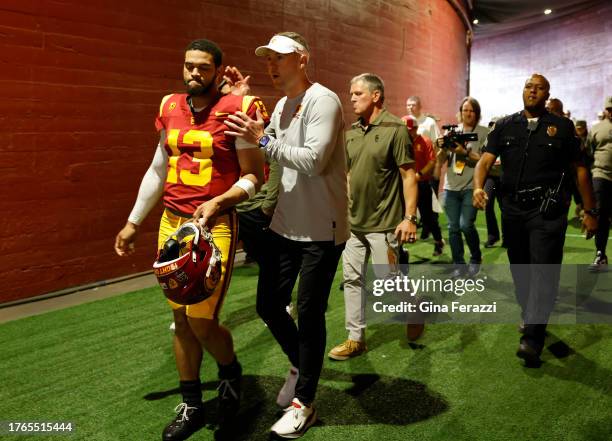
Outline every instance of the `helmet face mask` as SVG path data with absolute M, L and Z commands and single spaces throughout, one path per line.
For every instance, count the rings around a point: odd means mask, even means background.
M 169 236 L 160 252 L 157 260 L 153 265 L 154 272 L 163 291 L 165 296 L 174 303 L 188 305 L 202 302 L 212 295 L 221 278 L 221 252 L 216 246 L 210 233 L 206 227 L 194 222 L 186 222 L 177 231 Z

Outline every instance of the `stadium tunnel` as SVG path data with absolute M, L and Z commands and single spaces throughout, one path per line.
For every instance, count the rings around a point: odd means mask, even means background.
M 483 119 L 519 110 L 521 81 L 534 70 L 550 77 L 553 94 L 566 101 L 574 116 L 592 120 L 612 79 L 608 63 L 612 47 L 609 29 L 612 18 L 612 3 L 605 1 L 556 1 L 551 14 L 543 14 L 546 1 L 399 0 L 367 1 L 328 0 L 223 2 L 219 1 L 155 2 L 132 0 L 101 2 L 31 2 L 4 0 L 0 6 L 0 92 L 2 96 L 0 118 L 0 150 L 4 158 L 0 180 L 5 213 L 1 226 L 0 303 L 6 305 L 38 296 L 149 271 L 153 260 L 161 205 L 143 223 L 135 256 L 122 260 L 113 253 L 113 240 L 131 209 L 142 175 L 150 163 L 157 138 L 153 123 L 162 95 L 183 89 L 181 68 L 184 46 L 195 37 L 216 40 L 225 52 L 225 62 L 252 76 L 252 89 L 271 109 L 280 95 L 272 89 L 263 63 L 252 51 L 276 32 L 294 30 L 304 35 L 312 47 L 311 78 L 337 92 L 343 102 L 347 124 L 353 118 L 347 93 L 350 78 L 362 72 L 377 72 L 385 81 L 388 110 L 403 115 L 406 96 L 420 94 L 425 110 L 443 121 L 454 121 L 458 101 L 469 92 L 482 102 Z

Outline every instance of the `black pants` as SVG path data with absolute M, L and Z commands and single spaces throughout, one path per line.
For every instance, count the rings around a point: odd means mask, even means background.
M 606 255 L 606 249 L 609 235 L 610 223 L 610 216 L 612 216 L 612 182 L 602 178 L 593 178 L 593 185 L 596 201 L 596 205 L 600 212 L 598 223 L 598 229 L 595 236 L 596 251 L 601 251 L 603 255 Z
M 269 245 L 269 232 L 268 228 L 271 220 L 271 218 L 267 216 L 258 208 L 250 211 L 242 212 L 238 212 L 239 224 L 239 232 L 238 239 L 242 241 L 245 252 L 250 256 L 261 266 L 263 256 Z
M 299 377 L 296 389 L 296 397 L 306 404 L 313 403 L 323 363 L 326 341 L 326 329 L 325 314 L 331 287 L 344 246 L 336 245 L 332 241 L 316 242 L 300 242 L 287 239 L 270 231 L 269 251 L 264 256 L 265 265 L 261 266 L 257 291 L 257 312 L 267 325 L 292 364 L 299 369 Z M 285 299 L 290 296 L 298 276 L 300 277 L 297 296 L 298 326 L 294 322 L 285 309 Z
M 438 192 L 440 181 L 433 178 L 428 181 L 431 191 L 435 193 L 437 197 L 439 196 L 439 192 Z M 432 210 L 432 222 L 439 226 L 439 217 L 438 213 Z M 432 231 L 429 230 L 429 225 L 423 223 L 422 234 L 428 234 Z
M 509 197 L 503 197 L 503 215 L 511 271 L 515 287 L 516 298 L 522 309 L 522 317 L 525 324 L 525 337 L 541 348 L 544 342 L 546 324 L 553 310 L 558 291 L 565 234 L 567 227 L 567 210 L 563 210 L 560 215 L 550 219 L 543 218 L 537 206 L 526 208 L 515 202 Z
M 495 201 L 496 199 L 502 210 L 501 201 L 499 192 L 500 184 L 500 178 L 498 177 L 488 176 L 484 185 L 484 189 L 489 199 L 485 209 L 485 213 L 488 237 L 488 241 L 496 241 L 500 239 L 500 233 L 495 212 Z M 502 236 L 504 229 L 502 224 Z
M 420 213 L 423 230 L 431 232 L 432 235 L 435 241 L 442 241 L 442 235 L 438 220 L 437 212 L 436 214 L 432 208 L 432 189 L 430 183 L 427 181 L 418 182 L 418 199 L 417 206 Z

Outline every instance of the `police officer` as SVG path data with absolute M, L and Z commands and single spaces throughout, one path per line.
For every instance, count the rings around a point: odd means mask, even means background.
M 502 173 L 501 184 L 503 207 L 502 218 L 506 227 L 508 253 L 517 299 L 522 309 L 523 333 L 517 353 L 518 357 L 524 359 L 527 366 L 538 367 L 544 343 L 546 324 L 553 309 L 558 288 L 569 205 L 569 195 L 566 188 L 574 168 L 578 187 L 584 201 L 585 215 L 582 226 L 589 239 L 597 229 L 597 220 L 592 188 L 586 167 L 579 162 L 580 154 L 579 145 L 571 120 L 551 114 L 544 108 L 550 87 L 548 80 L 540 74 L 534 74 L 526 81 L 523 91 L 524 110 L 499 120 L 489 134 L 484 152 L 476 167 L 474 178 L 473 205 L 483 210 L 488 202 L 483 186 L 486 177 L 497 156 L 501 157 Z

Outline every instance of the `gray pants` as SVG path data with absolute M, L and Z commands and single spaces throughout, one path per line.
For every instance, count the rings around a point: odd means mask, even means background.
M 342 256 L 343 262 L 344 293 L 345 301 L 345 325 L 349 333 L 349 339 L 356 341 L 364 341 L 365 337 L 366 317 L 365 309 L 366 305 L 365 288 L 365 278 L 368 262 L 371 255 L 376 277 L 382 278 L 397 270 L 399 245 L 393 231 L 387 232 L 364 233 L 360 232 L 351 232 L 351 236 L 347 242 Z

